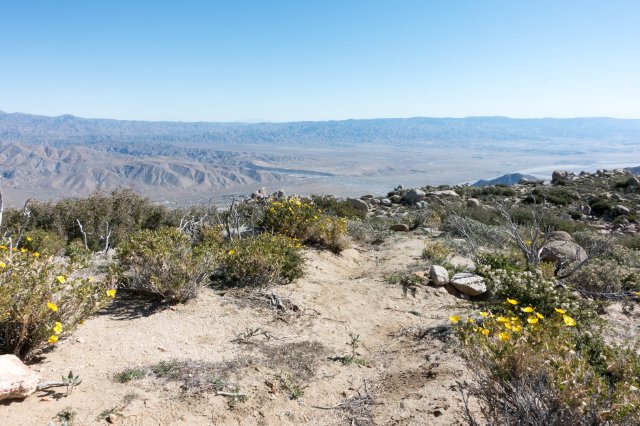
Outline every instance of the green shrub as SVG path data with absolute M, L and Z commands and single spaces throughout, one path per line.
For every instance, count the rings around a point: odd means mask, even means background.
M 24 248 L 31 252 L 38 252 L 44 255 L 60 255 L 64 253 L 65 247 L 65 240 L 52 232 L 40 229 L 36 229 L 24 234 L 20 243 L 20 248 Z
M 347 219 L 333 217 L 328 215 L 311 203 L 293 197 L 282 201 L 271 202 L 266 209 L 262 224 L 265 229 L 273 233 L 280 234 L 297 239 L 305 243 L 316 245 L 338 252 L 344 249 L 348 244 L 346 239 Z
M 479 254 L 477 258 L 480 264 L 490 268 L 490 270 L 496 270 L 501 269 L 513 273 L 522 272 L 526 270 L 527 266 L 521 254 L 516 252 L 507 252 L 507 253 L 495 251 L 496 252 L 488 252 Z
M 596 198 L 590 202 L 590 205 L 592 213 L 599 216 L 606 214 L 612 211 L 613 207 L 611 203 L 605 199 L 601 198 Z
M 4 246 L 0 246 L 0 352 L 11 353 L 28 360 L 49 344 L 55 344 L 59 338 L 69 334 L 79 322 L 84 320 L 106 304 L 116 293 L 105 282 L 95 281 L 91 278 L 76 277 L 77 265 L 72 262 L 64 264 L 50 256 L 41 255 L 37 252 L 30 252 L 23 248 L 12 253 Z
M 368 217 L 363 220 L 350 220 L 347 225 L 347 232 L 354 240 L 371 244 L 378 244 L 382 242 L 392 234 L 390 226 L 398 222 L 388 217 Z
M 638 235 L 626 235 L 619 237 L 618 241 L 620 245 L 621 245 L 628 248 L 633 250 L 640 251 L 640 236 Z
M 367 214 L 357 209 L 346 200 L 341 200 L 329 195 L 312 195 L 311 198 L 314 205 L 321 211 L 327 214 L 343 218 L 352 219 L 364 219 Z
M 468 390 L 477 398 L 485 421 L 491 424 L 543 424 L 547 425 L 626 424 L 638 424 L 640 417 L 640 357 L 635 349 L 626 349 L 607 345 L 595 330 L 585 329 L 583 324 L 573 319 L 574 312 L 559 308 L 547 315 L 537 315 L 539 310 L 535 305 L 528 306 L 505 304 L 508 308 L 503 307 L 493 312 L 480 312 L 481 318 L 464 320 L 457 315 L 450 318 L 465 348 L 465 357 L 475 377 Z M 469 424 L 478 424 L 471 412 L 467 412 Z
M 121 245 L 118 251 L 118 258 L 121 264 L 121 270 L 118 274 L 124 289 L 144 295 L 165 300 L 171 302 L 183 302 L 189 299 L 196 297 L 200 289 L 208 283 L 209 274 L 214 268 L 215 252 L 208 247 L 194 245 L 188 236 L 175 228 L 162 228 L 158 230 L 142 230 L 132 235 L 129 241 Z
M 563 206 L 571 204 L 576 198 L 576 196 L 565 188 L 549 188 L 545 189 L 539 188 L 535 188 L 524 200 L 525 203 L 530 203 L 540 204 L 546 201 L 552 204 Z
M 601 258 L 595 258 L 566 279 L 566 282 L 574 288 L 587 291 L 591 293 L 611 293 L 632 292 L 640 291 L 640 268 L 624 264 L 613 259 Z
M 223 284 L 227 286 L 240 287 L 264 287 L 275 284 L 286 284 L 302 276 L 303 272 L 303 260 L 299 254 L 300 242 L 282 235 L 274 235 L 265 233 L 255 237 L 233 241 L 227 248 L 221 259 L 220 270 Z
M 435 241 L 430 241 L 425 244 L 425 247 L 422 252 L 422 257 L 425 259 L 437 264 L 441 264 L 446 261 L 451 253 L 449 248 L 445 245 L 439 242 Z

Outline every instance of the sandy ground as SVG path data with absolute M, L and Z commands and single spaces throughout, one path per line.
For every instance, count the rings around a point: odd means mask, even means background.
M 246 302 L 239 302 L 236 296 L 205 289 L 197 300 L 168 309 L 157 310 L 148 305 L 135 306 L 117 299 L 110 309 L 88 321 L 33 367 L 39 370 L 43 379 L 54 380 L 72 370 L 84 380 L 69 396 L 63 388 L 39 392 L 24 400 L 0 405 L 0 425 L 45 425 L 67 406 L 76 411 L 75 425 L 106 424 L 105 415 L 109 410 L 119 412 L 116 424 L 129 425 L 433 425 L 463 424 L 461 397 L 455 381 L 467 379 L 468 374 L 452 343 L 430 338 L 419 339 L 404 330 L 447 324 L 449 315 L 467 310 L 463 302 L 439 289 L 421 288 L 414 297 L 404 295 L 401 288 L 383 282 L 384 275 L 403 270 L 418 261 L 427 236 L 412 233 L 394 235 L 380 247 L 352 247 L 339 256 L 309 249 L 305 277 L 289 285 L 271 289 L 285 304 L 286 310 L 271 309 L 267 297 L 255 296 Z M 245 402 L 211 392 L 199 395 L 187 395 L 177 384 L 148 377 L 126 383 L 116 383 L 112 376 L 126 368 L 150 365 L 171 359 L 205 361 L 227 365 L 238 392 L 248 395 Z M 279 378 L 297 368 L 307 371 L 301 383 L 302 395 L 293 400 Z M 345 364 L 329 358 L 350 355 L 350 334 L 361 336 L 355 355 L 367 365 Z M 290 359 L 296 348 L 312 347 L 297 364 Z M 243 341 L 236 340 L 240 334 L 258 329 L 258 334 Z

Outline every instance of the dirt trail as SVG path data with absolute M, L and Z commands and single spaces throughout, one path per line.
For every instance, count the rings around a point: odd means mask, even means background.
M 0 406 L 0 424 L 5 425 L 45 425 L 66 406 L 76 411 L 75 425 L 104 424 L 104 413 L 111 409 L 119 410 L 118 424 L 127 425 L 289 425 L 305 424 L 314 425 L 444 425 L 461 424 L 462 401 L 454 383 L 466 379 L 466 370 L 451 344 L 430 338 L 417 339 L 411 335 L 400 335 L 403 330 L 446 324 L 448 315 L 466 309 L 462 302 L 439 289 L 420 288 L 415 296 L 404 295 L 401 288 L 384 282 L 384 276 L 407 268 L 419 261 L 426 235 L 396 233 L 378 248 L 354 247 L 337 256 L 327 252 L 307 251 L 306 277 L 291 284 L 270 290 L 284 303 L 288 313 L 278 314 L 267 306 L 268 298 L 254 299 L 252 303 L 239 303 L 231 294 L 221 295 L 206 289 L 196 301 L 155 312 L 147 305 L 135 311 L 119 302 L 106 312 L 89 320 L 34 367 L 47 379 L 55 379 L 73 369 L 84 381 L 71 394 L 39 392 L 23 401 Z M 242 402 L 210 392 L 200 396 L 185 397 L 177 385 L 147 378 L 126 383 L 113 382 L 113 375 L 128 367 L 149 365 L 170 359 L 208 361 L 228 365 L 231 378 L 248 398 Z M 293 367 L 309 373 L 300 380 L 301 395 L 293 400 L 281 379 L 291 372 Z M 365 362 L 346 365 L 328 358 L 350 355 L 350 335 L 360 335 L 355 357 Z M 242 343 L 235 339 L 249 330 L 260 330 Z M 127 405 L 122 400 L 133 394 L 133 400 Z M 305 342 L 321 342 L 315 346 L 304 346 Z M 313 348 L 306 352 L 299 348 Z

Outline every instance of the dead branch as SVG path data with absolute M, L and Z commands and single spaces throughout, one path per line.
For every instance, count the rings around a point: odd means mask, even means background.
M 86 250 L 90 249 L 88 248 L 87 235 L 83 228 L 83 226 L 78 218 L 76 221 L 78 224 L 80 231 L 83 237 L 83 241 L 85 250 Z

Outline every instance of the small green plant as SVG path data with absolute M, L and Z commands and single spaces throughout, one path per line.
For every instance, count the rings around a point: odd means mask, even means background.
M 61 422 L 59 426 L 72 426 L 74 422 L 78 412 L 68 405 L 56 414 L 56 419 Z
M 81 384 L 82 380 L 79 375 L 74 375 L 71 369 L 68 374 L 66 376 L 62 376 L 62 380 L 63 382 L 66 386 L 67 390 L 67 394 L 70 395 L 75 387 Z
M 405 296 L 410 293 L 415 298 L 418 288 L 424 285 L 424 279 L 420 277 L 413 273 L 397 272 L 392 274 L 385 277 L 385 282 L 392 285 L 400 285 L 402 289 Z
M 369 363 L 363 358 L 358 358 L 357 350 L 360 345 L 360 336 L 349 332 L 350 341 L 345 344 L 350 348 L 351 352 L 349 355 L 334 358 L 339 361 L 345 365 L 355 364 L 361 366 L 365 366 Z
M 231 242 L 221 257 L 220 270 L 223 284 L 227 286 L 240 287 L 264 287 L 275 284 L 285 284 L 293 281 L 303 275 L 303 260 L 299 253 L 300 242 L 282 235 L 274 235 L 265 233 L 258 236 Z
M 126 383 L 133 380 L 138 380 L 146 377 L 148 373 L 147 369 L 141 368 L 129 368 L 115 374 L 113 380 L 118 383 Z
M 442 263 L 446 261 L 450 255 L 450 251 L 448 247 L 441 243 L 436 241 L 432 241 L 426 243 L 422 253 L 423 258 L 435 263 Z

